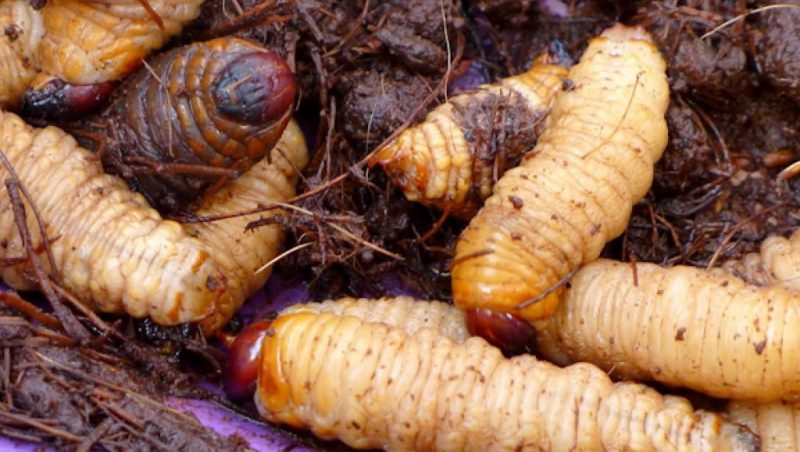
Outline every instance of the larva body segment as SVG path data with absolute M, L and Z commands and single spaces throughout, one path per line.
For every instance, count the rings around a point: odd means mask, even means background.
M 170 170 L 137 172 L 136 167 L 161 164 L 179 164 L 199 168 L 224 168 L 245 171 L 266 156 L 278 140 L 291 114 L 295 91 L 295 82 L 288 67 L 278 55 L 249 41 L 233 38 L 222 38 L 173 49 L 154 58 L 148 70 L 140 70 L 120 88 L 120 92 L 97 121 L 97 134 L 107 136 L 107 140 L 88 144 L 103 150 L 103 164 L 111 173 L 120 174 L 162 212 L 192 210 L 186 207 L 221 179 L 219 175 L 194 172 L 178 173 Z
M 220 266 L 226 278 L 226 286 L 230 294 L 226 299 L 231 300 L 231 304 L 219 306 L 220 314 L 202 322 L 206 331 L 213 331 L 222 326 L 238 309 L 246 298 L 252 295 L 265 284 L 271 273 L 271 268 L 257 272 L 262 266 L 275 258 L 280 250 L 284 235 L 278 224 L 260 226 L 251 230 L 246 229 L 249 223 L 283 214 L 282 210 L 274 209 L 265 212 L 232 217 L 216 221 L 184 224 L 183 227 L 187 234 L 200 240 Z M 286 201 L 294 196 L 299 173 L 307 165 L 309 157 L 304 137 L 299 125 L 293 119 L 287 125 L 280 139 L 270 153 L 270 158 L 259 161 L 241 177 L 229 182 L 203 203 L 197 213 L 201 216 L 210 216 L 249 211 L 276 201 Z
M 46 31 L 39 50 L 40 66 L 43 71 L 73 84 L 91 84 L 121 78 L 140 66 L 142 59 L 152 51 L 159 48 L 171 37 L 180 33 L 184 24 L 198 17 L 203 0 L 148 0 L 149 5 L 162 22 L 163 28 L 138 0 L 49 0 L 41 12 Z
M 561 365 L 573 362 L 591 362 L 619 377 L 640 380 L 653 380 L 674 386 L 686 387 L 715 397 L 767 401 L 800 396 L 800 298 L 779 286 L 760 288 L 746 285 L 745 281 L 729 276 L 716 276 L 697 268 L 681 266 L 666 269 L 654 264 L 640 263 L 634 264 L 600 260 L 581 269 L 570 281 L 571 286 L 557 312 L 547 320 L 534 323 L 537 333 L 537 344 L 542 355 Z
M 800 405 L 796 402 L 779 401 L 761 404 L 738 401 L 733 401 L 727 406 L 726 417 L 729 421 L 745 426 L 760 437 L 762 452 L 775 452 L 794 451 L 800 449 Z
M 0 4 L 0 107 L 17 107 L 24 92 L 36 76 L 37 71 L 30 57 L 38 47 L 44 32 L 44 28 L 41 17 L 29 4 L 27 0 L 6 0 Z
M 586 363 L 562 369 L 528 355 L 508 359 L 480 338 L 471 338 L 458 345 L 432 329 L 423 328 L 410 335 L 401 328 L 383 323 L 367 323 L 355 317 L 305 311 L 281 316 L 272 324 L 273 334 L 264 337 L 256 396 L 258 410 L 267 420 L 308 428 L 322 438 L 338 438 L 353 447 L 401 450 L 755 450 L 758 440 L 744 428 L 723 422 L 717 415 L 694 411 L 685 399 L 662 396 L 646 386 L 633 383 L 613 384 L 602 371 Z
M 633 204 L 647 192 L 653 179 L 653 167 L 667 144 L 667 130 L 664 118 L 669 98 L 664 61 L 646 33 L 640 29 L 617 25 L 591 41 L 579 64 L 571 69 L 568 77 L 575 87 L 557 98 L 548 119 L 548 124 L 531 155 L 518 167 L 507 172 L 495 186 L 494 193 L 458 240 L 452 275 L 453 300 L 461 309 L 480 308 L 516 314 L 530 321 L 545 317 L 555 310 L 562 288 L 547 294 L 576 268 L 597 258 L 606 242 L 624 232 Z
M 777 284 L 795 291 L 800 291 L 800 230 L 793 233 L 789 238 L 778 236 L 771 236 L 761 243 L 760 253 L 750 253 L 740 260 L 726 262 L 721 268 L 751 283 L 764 286 L 772 284 Z
M 395 185 L 401 188 L 408 199 L 449 211 L 452 215 L 463 218 L 471 218 L 491 192 L 495 181 L 507 168 L 513 166 L 535 143 L 555 94 L 561 91 L 567 70 L 548 61 L 537 62 L 525 73 L 503 79 L 497 83 L 482 85 L 473 92 L 455 96 L 429 113 L 423 122 L 404 131 L 394 140 L 376 153 L 370 161 L 370 165 L 380 165 Z
M 301 312 L 308 312 L 317 313 L 328 312 L 338 316 L 354 316 L 367 323 L 385 323 L 391 326 L 403 328 L 407 334 L 413 334 L 420 329 L 427 328 L 433 329 L 456 343 L 460 343 L 466 340 L 470 335 L 466 328 L 464 313 L 453 305 L 435 301 L 428 302 L 416 300 L 410 297 L 399 296 L 390 298 L 372 299 L 364 299 L 346 298 L 315 303 L 298 304 L 283 310 L 280 315 L 286 315 Z
M 73 138 L 56 128 L 33 129 L 11 113 L 0 112 L 0 146 L 31 195 L 45 222 L 59 278 L 64 286 L 93 309 L 104 312 L 125 313 L 135 317 L 151 316 L 158 324 L 168 325 L 202 320 L 207 333 L 224 324 L 241 304 L 255 283 L 250 279 L 263 277 L 233 271 L 235 265 L 244 266 L 245 250 L 258 246 L 269 249 L 261 257 L 267 259 L 275 255 L 280 243 L 260 243 L 276 233 L 269 229 L 243 236 L 238 246 L 234 243 L 220 244 L 222 233 L 216 228 L 229 227 L 228 234 L 239 233 L 242 226 L 238 220 L 222 225 L 195 225 L 188 230 L 199 238 L 191 237 L 179 223 L 162 219 L 141 196 L 130 191 L 124 181 L 104 173 L 99 163 L 91 153 L 79 147 Z M 15 224 L 11 206 L 7 197 L 0 205 L 0 255 L 4 258 L 25 256 Z M 24 290 L 35 288 L 33 273 L 26 264 L 2 268 L 2 279 L 12 287 Z M 231 183 L 242 185 L 227 188 L 232 193 L 246 193 L 248 185 L 264 178 L 260 173 L 274 174 L 275 168 L 260 168 Z M 30 210 L 26 218 L 36 247 L 41 243 L 41 236 Z M 208 202 L 207 211 L 218 211 L 222 201 L 228 202 L 224 191 Z M 278 193 L 267 193 L 260 203 L 270 203 L 272 195 L 291 196 L 292 186 L 287 186 Z M 294 152 L 306 153 L 304 146 Z M 287 176 L 282 184 L 294 180 Z M 256 204 L 248 200 L 238 204 Z M 45 258 L 42 262 L 51 270 Z
M 180 33 L 184 24 L 198 17 L 202 0 L 148 0 L 152 13 L 138 0 L 48 0 L 41 9 L 35 10 L 27 0 L 4 0 L 0 7 L 0 47 L 0 108 L 18 107 L 26 88 L 32 87 L 34 92 L 30 94 L 35 98 L 43 95 L 39 90 L 47 90 L 52 81 L 77 85 L 97 84 L 123 78 L 139 67 L 145 56 L 162 45 L 171 37 Z

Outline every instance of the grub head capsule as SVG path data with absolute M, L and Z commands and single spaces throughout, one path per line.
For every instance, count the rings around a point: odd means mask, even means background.
M 536 341 L 536 333 L 532 326 L 524 320 L 511 314 L 493 311 L 486 309 L 468 309 L 466 313 L 466 324 L 470 333 L 481 337 L 491 344 L 499 348 L 508 356 L 523 353 L 534 353 Z
M 241 401 L 252 398 L 255 390 L 258 369 L 260 362 L 260 352 L 263 339 L 268 333 L 270 326 L 270 322 L 264 321 L 257 321 L 244 328 L 238 335 L 229 349 L 226 358 L 225 366 L 223 370 L 223 382 L 226 393 L 232 400 Z

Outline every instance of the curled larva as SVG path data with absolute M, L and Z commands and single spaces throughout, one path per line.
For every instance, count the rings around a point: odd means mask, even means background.
M 548 124 L 531 155 L 518 167 L 508 171 L 494 187 L 494 193 L 458 239 L 452 272 L 452 290 L 454 302 L 463 309 L 480 308 L 516 314 L 529 321 L 545 317 L 556 309 L 564 278 L 579 267 L 596 259 L 607 242 L 622 233 L 627 225 L 633 204 L 645 194 L 651 185 L 655 162 L 660 158 L 668 139 L 664 116 L 669 99 L 664 60 L 644 30 L 617 25 L 591 41 L 580 62 L 570 70 L 568 78 L 575 86 L 557 97 L 548 118 Z
M 206 169 L 230 169 L 243 172 L 267 155 L 278 140 L 291 114 L 295 92 L 295 81 L 288 66 L 277 54 L 248 41 L 234 38 L 222 38 L 177 48 L 153 58 L 149 68 L 140 70 L 122 86 L 107 109 L 91 122 L 95 139 L 85 144 L 102 152 L 104 166 L 110 173 L 122 175 L 135 190 L 140 192 L 163 213 L 188 210 L 210 188 L 214 188 L 223 177 Z M 161 164 L 173 165 L 159 170 Z M 179 165 L 184 168 L 179 171 L 173 168 Z
M 27 0 L 5 0 L 0 7 L 0 31 L 6 30 L 0 38 L 0 55 L 8 58 L 0 58 L 0 87 L 9 86 L 16 88 L 0 97 L 0 108 L 18 105 L 24 90 L 33 85 L 44 89 L 53 80 L 78 85 L 96 84 L 119 79 L 136 69 L 147 54 L 160 47 L 171 37 L 180 33 L 184 24 L 196 18 L 200 12 L 201 0 L 114 0 L 102 2 L 82 0 L 48 0 L 40 10 L 34 9 Z M 26 71 L 19 71 L 20 63 L 25 67 Z
M 279 316 L 263 339 L 255 398 L 259 411 L 267 420 L 310 429 L 321 438 L 337 438 L 354 448 L 383 448 L 389 450 L 707 450 L 756 450 L 758 439 L 744 428 L 724 422 L 716 414 L 694 411 L 686 399 L 662 396 L 648 387 L 634 383 L 614 383 L 601 371 L 590 364 L 578 364 L 562 369 L 528 355 L 509 359 L 478 337 L 458 343 L 428 327 L 410 334 L 400 326 L 386 322 L 368 323 L 354 316 L 340 316 L 327 312 L 318 313 L 307 310 Z
M 600 259 L 582 269 L 569 281 L 571 285 L 556 313 L 546 320 L 535 322 L 538 348 L 542 355 L 559 364 L 588 361 L 619 377 L 640 380 L 655 380 L 669 385 L 689 388 L 714 397 L 767 401 L 800 396 L 800 301 L 797 294 L 778 286 L 758 288 L 732 276 L 718 276 L 697 268 L 682 266 L 666 268 L 646 263 L 624 263 Z
M 12 113 L 0 112 L 0 148 L 5 153 L 42 215 L 56 267 L 55 272 L 62 284 L 88 306 L 101 312 L 126 313 L 135 317 L 151 316 L 157 323 L 167 325 L 197 321 L 209 332 L 223 325 L 265 276 L 251 272 L 276 255 L 280 243 L 276 242 L 277 232 L 269 228 L 247 233 L 242 231 L 244 219 L 226 222 L 197 224 L 185 227 L 175 222 L 163 220 L 140 195 L 132 193 L 123 180 L 106 174 L 93 154 L 79 147 L 73 138 L 56 128 L 33 129 Z M 305 146 L 298 127 L 287 128 L 286 145 L 279 145 L 273 153 L 273 164 L 259 164 L 207 201 L 201 212 L 252 207 L 293 196 L 296 170 L 304 165 L 307 158 Z M 26 255 L 15 225 L 12 208 L 6 194 L 0 202 L 0 258 L 17 258 Z M 3 268 L 0 273 L 7 284 L 18 289 L 33 289 L 36 281 L 27 263 Z M 36 248 L 42 241 L 34 216 L 29 213 L 27 220 Z M 6 178 L 6 169 L 0 169 L 0 177 Z M 44 258 L 47 271 L 53 271 Z
M 745 426 L 760 437 L 761 452 L 779 452 L 800 450 L 800 404 L 796 402 L 778 401 L 761 404 L 738 401 L 733 401 L 727 406 L 726 417 L 729 421 Z
M 536 61 L 527 72 L 478 87 L 475 91 L 453 97 L 430 112 L 423 122 L 404 131 L 395 139 L 377 152 L 370 160 L 370 166 L 380 165 L 395 185 L 401 188 L 409 200 L 433 206 L 462 218 L 471 218 L 491 192 L 495 181 L 507 168 L 514 165 L 535 144 L 553 99 L 562 88 L 567 70 L 561 66 L 551 63 L 549 57 L 545 56 Z
M 800 230 L 793 233 L 789 238 L 778 236 L 771 236 L 761 243 L 760 253 L 750 253 L 740 260 L 730 261 L 723 264 L 722 269 L 751 283 L 764 286 L 778 283 L 784 287 L 800 292 Z

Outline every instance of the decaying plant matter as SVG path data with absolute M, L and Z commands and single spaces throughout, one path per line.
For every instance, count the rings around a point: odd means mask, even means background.
M 279 138 L 291 116 L 295 93 L 295 81 L 285 62 L 274 53 L 248 41 L 234 38 L 221 38 L 177 48 L 156 57 L 122 86 L 107 109 L 97 118 L 87 121 L 93 132 L 85 143 L 102 154 L 104 166 L 109 172 L 123 176 L 135 190 L 141 192 L 161 213 L 192 210 L 207 192 L 217 189 L 227 180 L 245 171 L 268 154 Z
M 525 73 L 503 79 L 495 83 L 480 86 L 475 91 L 453 97 L 430 112 L 423 122 L 402 132 L 399 136 L 374 154 L 370 161 L 370 165 L 380 165 L 395 185 L 402 189 L 407 199 L 431 205 L 462 218 L 471 218 L 491 193 L 494 184 L 507 168 L 513 167 L 535 144 L 553 100 L 561 90 L 568 70 L 552 62 L 546 54 Z
M 274 225 L 251 234 L 242 233 L 243 220 L 217 224 L 205 223 L 185 228 L 176 222 L 163 220 L 140 195 L 133 193 L 122 180 L 106 174 L 92 153 L 79 147 L 73 138 L 56 128 L 33 129 L 13 114 L 0 112 L 0 146 L 31 196 L 31 203 L 37 207 L 44 221 L 55 268 L 48 262 L 44 262 L 49 272 L 82 301 L 98 311 L 119 313 L 125 312 L 134 317 L 148 316 L 163 325 L 200 321 L 207 333 L 222 326 L 265 277 L 251 272 L 276 255 L 280 245 Z M 273 150 L 273 163 L 257 166 L 210 199 L 201 211 L 216 212 L 229 206 L 234 209 L 284 200 L 293 194 L 297 171 L 305 164 L 307 156 L 304 142 L 297 127 L 287 129 L 286 145 Z M 15 216 L 11 205 L 2 202 L 0 213 L 0 234 L 3 240 L 2 258 L 18 258 L 26 255 L 15 225 Z M 1 269 L 4 281 L 15 288 L 30 289 L 36 286 L 31 267 L 24 263 Z M 28 215 L 28 225 L 35 247 L 42 245 L 42 234 L 33 215 Z
M 495 186 L 494 193 L 458 240 L 452 274 L 453 300 L 463 309 L 482 308 L 517 314 L 529 320 L 546 317 L 556 309 L 564 280 L 580 266 L 596 259 L 607 242 L 625 230 L 633 206 L 649 189 L 653 176 L 653 167 L 667 143 L 667 130 L 664 116 L 669 99 L 664 61 L 644 30 L 617 25 L 591 41 L 579 64 L 571 69 L 568 78 L 575 86 L 556 99 L 545 130 L 529 158 L 525 158 L 520 166 L 507 172 Z
M 171 37 L 179 33 L 184 24 L 198 16 L 202 0 L 149 0 L 145 2 L 134 0 L 122 0 L 109 3 L 80 0 L 49 0 L 38 11 L 27 0 L 5 0 L 0 7 L 0 51 L 0 109 L 19 105 L 24 91 L 30 87 L 47 92 L 43 100 L 35 93 L 31 93 L 34 102 L 57 101 L 49 84 L 56 83 L 64 84 L 92 85 L 120 79 L 135 70 L 148 53 L 160 47 Z
M 309 428 L 321 438 L 338 438 L 353 447 L 399 450 L 481 450 L 510 449 L 559 450 L 566 449 L 755 450 L 759 441 L 744 428 L 723 422 L 717 415 L 694 411 L 686 399 L 661 395 L 646 386 L 633 383 L 614 383 L 601 371 L 590 364 L 579 364 L 562 369 L 528 355 L 507 359 L 480 338 L 471 338 L 459 344 L 434 329 L 424 328 L 410 334 L 403 325 L 367 322 L 354 315 L 346 316 L 302 310 L 277 317 L 263 342 L 256 399 L 261 414 L 269 420 Z
M 760 451 L 765 452 L 779 452 L 797 450 L 800 446 L 800 405 L 796 402 L 778 401 L 764 404 L 760 404 L 737 401 L 733 401 L 727 406 L 726 417 L 729 421 L 745 426 L 759 436 L 761 444 Z
M 800 342 L 800 312 L 797 308 L 798 295 L 778 286 L 758 288 L 732 276 L 716 276 L 698 268 L 683 266 L 665 268 L 649 263 L 624 263 L 601 259 L 581 269 L 570 281 L 571 286 L 556 313 L 549 319 L 535 323 L 539 352 L 556 363 L 591 362 L 619 377 L 637 380 L 656 380 L 670 385 L 690 388 L 715 397 L 765 401 L 796 397 L 800 392 L 800 365 L 798 361 Z

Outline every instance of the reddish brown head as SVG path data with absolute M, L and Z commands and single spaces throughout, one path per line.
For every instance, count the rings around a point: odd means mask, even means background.
M 499 348 L 508 356 L 524 353 L 534 353 L 536 341 L 535 331 L 529 323 L 522 319 L 511 314 L 496 312 L 484 309 L 470 309 L 466 311 L 467 327 L 471 334 L 481 337 L 491 344 Z
M 23 99 L 23 114 L 34 117 L 64 120 L 70 120 L 98 110 L 105 104 L 114 89 L 118 85 L 117 81 L 112 81 L 90 85 L 74 85 L 67 83 L 60 79 L 52 78 L 40 84 L 33 86 L 25 92 Z
M 262 51 L 242 55 L 230 63 L 220 74 L 214 84 L 213 97 L 219 111 L 233 120 L 262 124 L 280 121 L 292 107 L 296 91 L 296 83 L 288 66 L 278 55 L 270 51 Z
M 256 321 L 242 330 L 229 349 L 226 359 L 223 378 L 225 391 L 231 400 L 242 401 L 252 398 L 255 391 L 257 375 L 260 361 L 260 353 L 262 341 L 270 327 L 270 322 L 264 321 Z

